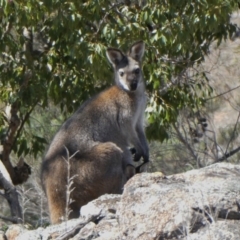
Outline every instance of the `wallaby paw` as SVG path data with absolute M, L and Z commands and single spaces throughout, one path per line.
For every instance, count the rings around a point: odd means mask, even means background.
M 136 162 L 137 162 L 141 159 L 142 155 L 141 155 L 136 152 L 134 156 L 134 159 L 132 159 Z

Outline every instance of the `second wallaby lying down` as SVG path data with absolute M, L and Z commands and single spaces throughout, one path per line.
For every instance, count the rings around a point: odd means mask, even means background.
M 149 151 L 147 142 L 144 131 L 143 121 L 146 101 L 145 92 L 145 87 L 141 67 L 141 61 L 144 54 L 145 46 L 143 42 L 137 42 L 131 46 L 128 54 L 124 54 L 121 50 L 113 48 L 107 48 L 107 57 L 114 69 L 115 75 L 115 85 L 104 91 L 86 102 L 78 109 L 76 113 L 65 122 L 55 136 L 49 148 L 42 164 L 42 183 L 47 196 L 51 221 L 53 223 L 58 223 L 66 218 L 66 208 L 67 204 L 66 189 L 68 174 L 68 169 L 66 161 L 68 151 L 70 156 L 74 155 L 70 161 L 70 177 L 75 176 L 73 179 L 72 191 L 70 197 L 72 201 L 69 205 L 70 214 L 68 218 L 75 218 L 79 216 L 80 208 L 88 202 L 106 193 L 121 193 L 126 182 L 134 173 L 133 163 L 133 157 L 129 149 L 132 145 L 136 152 L 134 156 L 134 160 L 137 161 L 143 156 L 144 162 L 149 162 Z

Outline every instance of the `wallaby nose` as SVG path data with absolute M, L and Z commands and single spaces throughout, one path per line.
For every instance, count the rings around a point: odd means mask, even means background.
M 133 91 L 137 89 L 138 82 L 136 81 L 132 81 L 130 84 L 130 90 Z

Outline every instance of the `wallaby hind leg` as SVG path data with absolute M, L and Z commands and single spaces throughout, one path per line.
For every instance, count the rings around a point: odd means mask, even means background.
M 78 174 L 77 172 L 78 177 L 75 177 L 73 187 L 77 190 L 72 193 L 71 197 L 74 202 L 70 205 L 71 213 L 69 218 L 74 218 L 79 216 L 80 210 L 82 206 L 104 194 L 109 193 L 122 193 L 124 183 L 127 181 L 123 160 L 124 156 L 123 151 L 112 142 L 107 142 L 105 143 L 100 143 L 94 146 L 86 157 L 86 158 L 78 161 Z
M 48 198 L 48 202 L 50 215 L 51 223 L 54 224 L 59 223 L 65 220 L 74 218 L 78 218 L 80 214 L 79 215 L 80 209 L 78 205 L 78 204 L 74 202 L 67 206 L 66 201 L 66 189 L 65 187 L 65 191 L 59 192 L 53 192 L 50 190 L 47 194 Z
M 70 196 L 72 202 L 68 208 L 69 213 L 70 211 L 69 219 L 79 217 L 80 207 L 104 194 L 109 193 L 121 193 L 123 189 L 123 186 L 127 180 L 125 165 L 125 158 L 131 157 L 131 154 L 125 154 L 118 146 L 111 142 L 107 142 L 105 143 L 100 143 L 96 145 L 87 153 L 79 159 L 77 154 L 71 159 L 70 164 L 71 168 L 70 177 L 75 176 L 73 179 L 73 184 L 71 187 L 73 190 Z M 52 223 L 57 223 L 62 221 L 66 216 L 66 192 L 67 178 L 66 180 L 67 172 L 67 163 L 62 159 L 55 159 L 60 162 L 58 168 L 52 169 L 51 176 L 47 176 L 52 181 L 46 181 L 46 190 L 48 201 L 51 220 Z M 64 175 L 64 179 L 60 177 Z M 126 161 L 132 160 L 130 159 Z
M 74 199 L 78 198 L 78 202 L 84 201 L 84 204 L 106 193 L 122 193 L 123 186 L 127 179 L 126 178 L 125 165 L 124 163 L 125 159 L 124 152 L 115 144 L 111 142 L 107 142 L 105 143 L 100 143 L 94 146 L 90 151 L 86 158 L 78 162 L 78 173 L 74 173 L 80 176 L 76 178 L 75 185 L 74 187 L 77 189 L 82 189 L 82 193 L 79 191 L 75 191 L 72 195 Z
M 66 207 L 66 192 L 54 191 L 51 186 L 50 188 L 48 187 L 46 192 L 47 196 L 51 223 L 54 224 L 58 223 L 66 219 L 66 215 L 65 211 Z

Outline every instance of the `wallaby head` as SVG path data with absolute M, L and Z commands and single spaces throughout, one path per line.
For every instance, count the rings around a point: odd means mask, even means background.
M 16 179 L 13 179 L 13 181 L 14 185 L 18 184 L 22 184 L 22 183 L 27 181 L 27 180 L 31 174 L 31 167 L 26 163 L 25 163 L 23 158 L 21 157 L 19 160 L 18 164 L 14 168 L 15 173 L 16 175 Z
M 145 45 L 144 42 L 140 41 L 131 46 L 129 50 L 128 54 L 124 54 L 121 50 L 113 48 L 108 48 L 107 51 L 107 57 L 109 61 L 112 65 L 114 69 L 115 73 L 115 78 L 116 84 L 122 88 L 127 91 L 136 91 L 139 87 L 140 84 L 143 84 L 143 80 L 141 68 L 141 64 L 142 58 L 144 54 L 145 49 Z
M 0 159 L 0 171 L 3 175 L 5 179 L 9 182 L 14 185 L 22 184 L 22 183 L 26 182 L 31 174 L 31 167 L 26 163 L 25 163 L 23 158 L 21 157 L 19 160 L 19 161 L 15 167 L 13 167 L 13 171 L 8 171 L 6 167 Z M 0 186 L 0 190 L 2 187 L 3 186 Z

